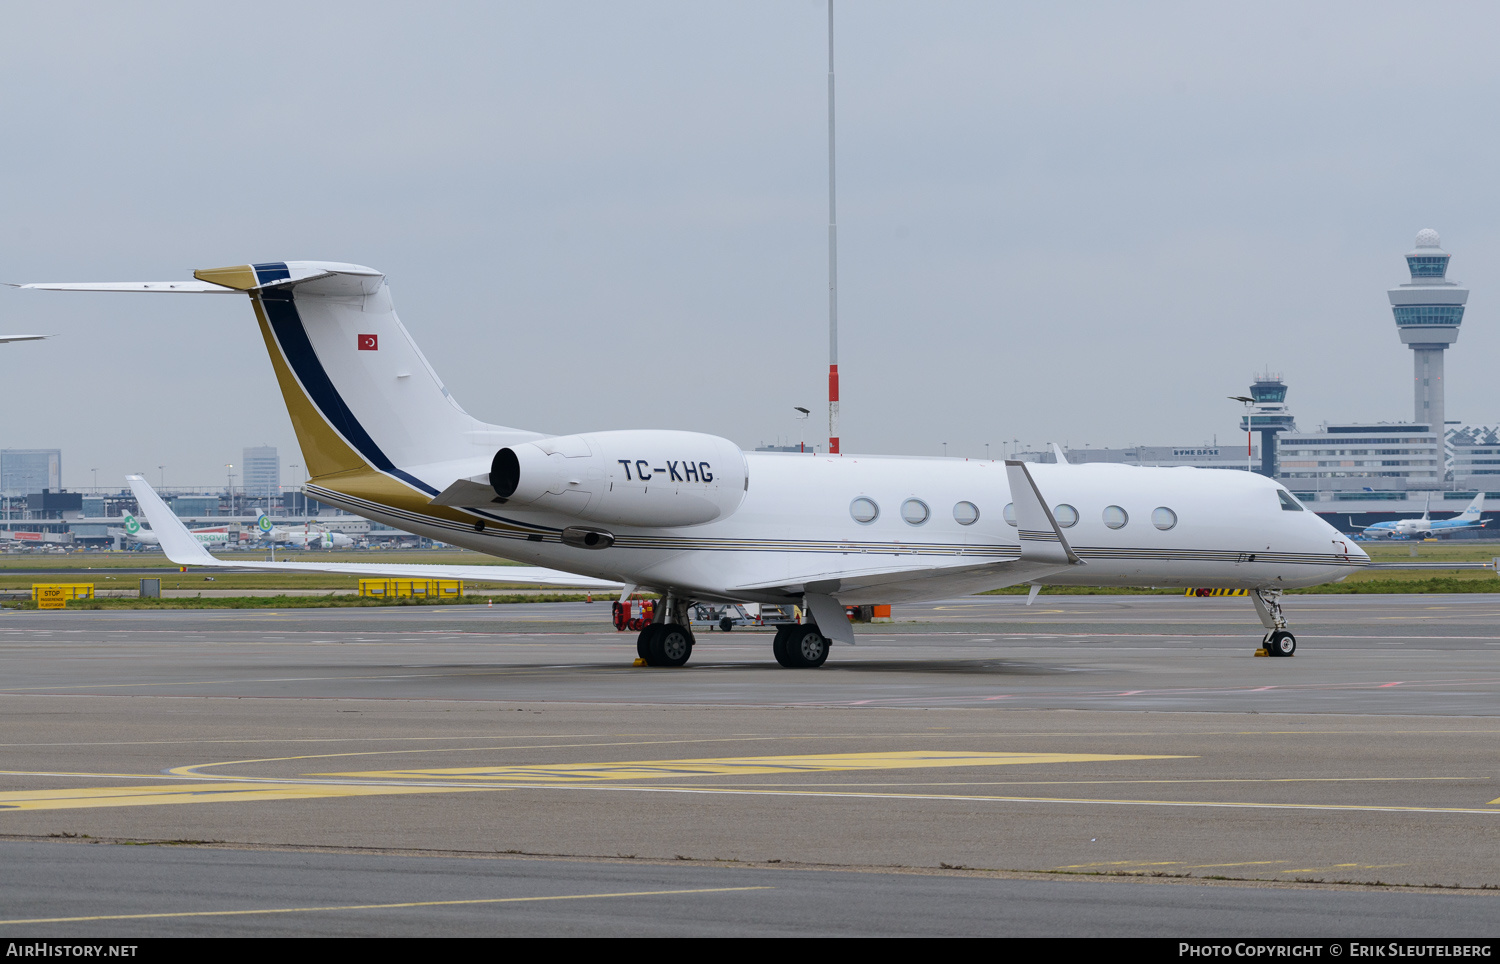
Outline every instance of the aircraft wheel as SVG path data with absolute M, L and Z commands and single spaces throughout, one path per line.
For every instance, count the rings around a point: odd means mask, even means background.
M 787 648 L 797 662 L 797 666 L 805 668 L 817 668 L 824 664 L 829 654 L 830 646 L 829 640 L 819 632 L 815 626 L 801 626 L 790 638 Z
M 773 642 L 773 653 L 779 665 L 788 668 L 796 668 L 801 665 L 793 659 L 790 650 L 790 641 L 793 631 L 800 629 L 801 627 L 789 624 L 778 627 Z
M 684 665 L 690 657 L 693 649 L 693 638 L 690 632 L 682 626 L 674 624 L 666 624 L 658 627 L 656 632 L 652 634 L 648 642 L 648 651 L 649 655 L 645 657 L 649 665 L 675 667 Z
M 651 663 L 650 649 L 650 638 L 658 627 L 654 624 L 649 624 L 640 631 L 637 640 L 637 651 L 638 657 Z
M 773 647 L 778 663 L 786 668 L 817 668 L 826 661 L 829 650 L 829 641 L 812 625 L 787 625 L 779 628 Z
M 1289 657 L 1295 655 L 1296 641 L 1294 636 L 1290 631 L 1279 630 L 1270 634 L 1265 643 L 1265 647 L 1269 655 L 1275 657 Z

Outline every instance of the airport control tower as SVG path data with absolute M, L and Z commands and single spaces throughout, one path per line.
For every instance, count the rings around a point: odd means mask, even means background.
M 1294 420 L 1285 403 L 1287 388 L 1281 376 L 1267 372 L 1257 376 L 1250 388 L 1250 396 L 1254 401 L 1247 414 L 1242 417 L 1240 429 L 1248 433 L 1254 431 L 1261 432 L 1262 464 L 1259 473 L 1274 479 L 1278 471 L 1277 448 L 1277 433 L 1296 430 Z
M 1428 424 L 1441 440 L 1444 430 L 1444 352 L 1457 338 L 1469 290 L 1445 278 L 1450 255 L 1441 249 L 1437 231 L 1424 229 L 1417 233 L 1415 249 L 1406 255 L 1412 281 L 1387 291 L 1402 342 L 1410 347 L 1414 354 L 1414 422 Z

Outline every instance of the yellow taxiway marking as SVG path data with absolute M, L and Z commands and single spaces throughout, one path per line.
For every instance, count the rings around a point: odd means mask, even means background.
M 0 925 L 178 918 L 300 913 L 361 910 L 380 910 L 410 908 L 575 900 L 736 892 L 775 889 L 769 886 L 747 886 L 745 887 L 689 889 L 502 898 L 407 902 L 395 903 L 277 908 L 219 911 L 174 912 L 0 920 Z
M 347 779 L 434 779 L 533 784 L 541 782 L 571 784 L 585 782 L 704 776 L 739 776 L 757 774 L 811 773 L 945 767 L 971 767 L 1021 764 L 1106 762 L 1189 758 L 1184 756 L 1057 753 L 936 751 L 905 751 L 833 754 L 819 754 L 593 763 L 391 770 L 309 775 Z
M 1379 865 L 1371 865 L 1352 863 L 1342 863 L 1317 867 L 1293 869 L 1278 871 L 1283 874 L 1300 873 L 1311 873 L 1337 870 L 1360 869 L 1364 870 L 1375 869 L 1388 869 L 1407 866 L 1403 863 Z
M 217 802 L 240 802 L 328 798 L 438 792 L 461 792 L 484 788 L 353 784 L 245 782 L 221 782 L 147 786 L 123 786 L 0 792 L 0 811 L 90 808 Z
M 1281 860 L 1247 861 L 1241 862 L 1195 865 L 1185 865 L 1180 861 L 1157 861 L 1153 862 L 1133 860 L 1120 860 L 1069 865 L 1053 868 L 1055 870 L 1076 870 L 1093 868 L 1114 867 L 1180 866 L 1186 869 L 1203 869 L 1266 865 L 1284 863 L 1289 861 Z

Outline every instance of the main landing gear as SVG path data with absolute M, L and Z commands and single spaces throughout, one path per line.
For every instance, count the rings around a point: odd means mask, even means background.
M 815 668 L 823 665 L 829 655 L 830 641 L 820 633 L 814 624 L 785 624 L 778 628 L 773 643 L 773 653 L 779 665 L 789 668 Z
M 1268 631 L 1263 640 L 1263 647 L 1269 657 L 1289 657 L 1294 655 L 1296 650 L 1296 637 L 1289 631 L 1280 603 L 1281 589 L 1255 589 L 1252 598 L 1263 625 Z
M 655 617 L 663 621 L 650 623 L 641 630 L 637 640 L 637 654 L 649 667 L 677 667 L 686 664 L 692 653 L 694 641 L 687 617 L 688 604 L 678 598 L 667 596 Z

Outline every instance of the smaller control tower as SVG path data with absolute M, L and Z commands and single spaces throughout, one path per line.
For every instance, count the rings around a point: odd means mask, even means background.
M 1439 247 L 1439 234 L 1431 229 L 1423 229 L 1417 233 L 1415 249 L 1406 255 L 1411 281 L 1387 291 L 1402 342 L 1412 349 L 1414 356 L 1414 423 L 1427 423 L 1441 441 L 1445 429 L 1444 388 L 1444 351 L 1457 339 L 1469 290 L 1445 278 L 1450 255 Z
M 1284 431 L 1295 431 L 1295 421 L 1284 402 L 1288 388 L 1280 375 L 1267 372 L 1257 376 L 1250 388 L 1250 396 L 1254 401 L 1247 414 L 1242 417 L 1240 428 L 1244 432 L 1258 431 L 1261 435 L 1262 462 L 1259 473 L 1270 478 L 1276 478 L 1278 473 L 1277 434 Z

